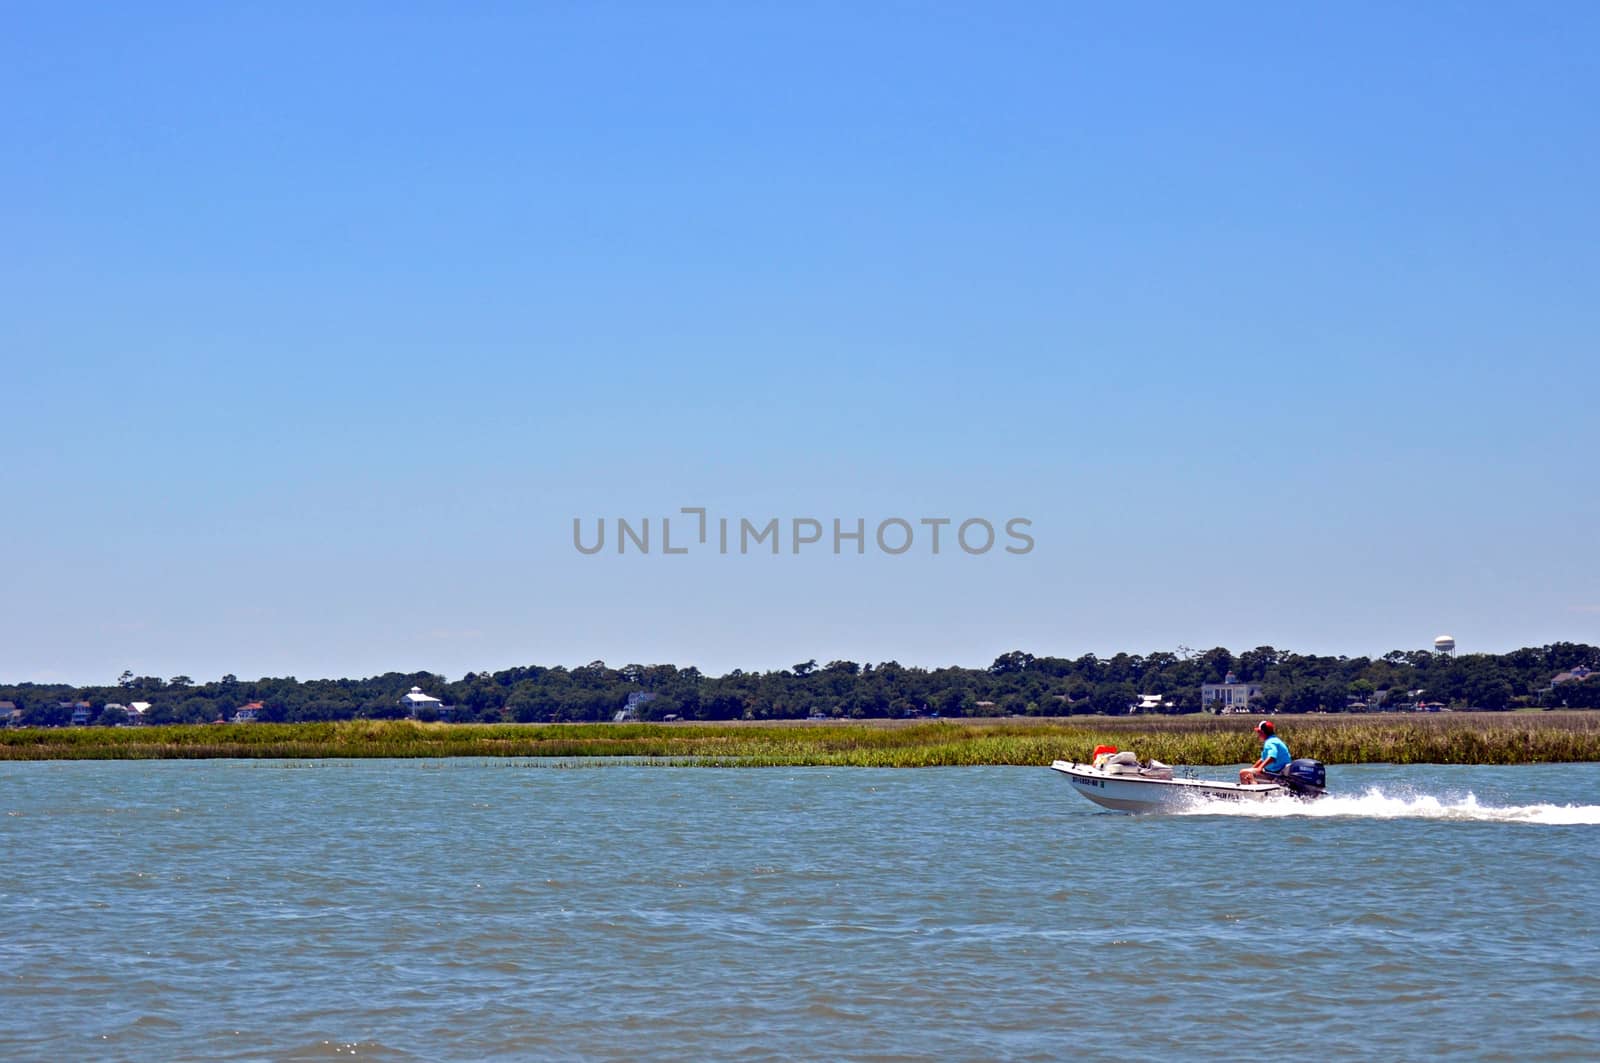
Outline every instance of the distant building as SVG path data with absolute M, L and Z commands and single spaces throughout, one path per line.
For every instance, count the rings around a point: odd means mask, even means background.
M 12 728 L 22 726 L 23 712 L 12 701 L 0 701 L 0 728 Z
M 264 708 L 264 704 L 258 700 L 240 707 L 232 717 L 231 722 L 236 723 L 248 723 L 259 722 L 261 713 Z
M 413 686 L 408 693 L 402 696 L 399 703 L 407 709 L 408 716 L 415 718 L 423 709 L 430 709 L 442 715 L 443 711 L 443 704 L 441 700 L 427 695 L 417 686 Z
M 1568 671 L 1564 671 L 1554 676 L 1551 681 L 1551 687 L 1570 682 L 1584 682 L 1591 676 L 1597 674 L 1585 666 L 1579 665 Z
M 613 722 L 628 722 L 638 719 L 638 710 L 644 705 L 658 697 L 658 693 L 646 691 L 636 691 L 628 695 L 625 707 L 614 714 Z
M 1203 683 L 1201 691 L 1201 704 L 1203 709 L 1210 709 L 1226 714 L 1247 713 L 1251 702 L 1261 696 L 1262 689 L 1259 683 L 1242 682 L 1230 670 L 1222 683 Z
M 142 726 L 148 722 L 148 714 L 152 706 L 150 702 L 133 702 L 128 704 L 127 708 L 129 716 L 128 723 L 133 726 Z
M 1137 701 L 1129 706 L 1129 713 L 1156 711 L 1172 707 L 1172 703 L 1163 699 L 1161 694 L 1140 694 Z

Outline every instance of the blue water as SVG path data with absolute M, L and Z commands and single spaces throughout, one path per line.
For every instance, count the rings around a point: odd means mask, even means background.
M 1495 768 L 1335 767 L 1330 803 L 1137 818 L 1098 810 L 1049 769 L 692 769 L 459 761 L 0 763 L 0 1059 L 224 1059 L 743 1058 L 898 1059 L 1213 1058 L 1260 1055 L 1264 1027 L 1276 1027 L 1303 1054 L 1333 1059 L 1600 1059 L 1600 764 Z

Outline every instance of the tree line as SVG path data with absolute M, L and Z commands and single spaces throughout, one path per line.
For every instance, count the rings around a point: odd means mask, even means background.
M 781 670 L 706 676 L 694 667 L 631 664 L 616 669 L 599 660 L 576 668 L 529 666 L 470 673 L 453 682 L 431 672 L 392 673 L 361 679 L 238 678 L 232 674 L 204 684 L 182 675 L 165 679 L 126 672 L 109 685 L 0 684 L 0 700 L 15 703 L 25 726 L 62 726 L 71 722 L 75 704 L 88 703 L 93 724 L 125 722 L 114 706 L 145 701 L 147 723 L 202 723 L 231 718 L 240 707 L 260 702 L 259 719 L 276 723 L 407 716 L 401 697 L 415 685 L 440 700 L 449 719 L 466 722 L 573 722 L 610 720 L 632 702 L 637 719 L 707 720 L 964 716 L 1126 714 L 1142 695 L 1159 695 L 1159 713 L 1201 712 L 1201 686 L 1232 675 L 1262 688 L 1250 711 L 1296 713 L 1403 708 L 1424 701 L 1457 709 L 1600 708 L 1600 676 L 1551 686 L 1554 676 L 1583 666 L 1600 672 L 1600 648 L 1580 643 L 1559 643 L 1500 654 L 1443 655 L 1425 651 L 1395 651 L 1378 658 L 1304 655 L 1263 646 L 1236 655 L 1226 649 L 1065 658 L 1012 651 L 985 668 L 920 668 L 894 662 L 806 661 Z M 424 708 L 424 719 L 440 713 Z

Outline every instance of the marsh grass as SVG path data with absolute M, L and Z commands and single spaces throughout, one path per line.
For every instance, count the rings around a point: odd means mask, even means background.
M 1088 760 L 1096 744 L 1111 744 L 1177 765 L 1224 765 L 1254 761 L 1259 748 L 1247 718 L 1166 717 L 785 723 L 485 725 L 356 720 L 328 723 L 209 725 L 127 728 L 26 729 L 0 732 L 0 760 L 248 758 L 318 759 L 335 758 L 521 757 L 538 759 L 629 758 L 634 762 L 731 766 L 859 766 L 910 767 L 1047 764 L 1054 758 Z M 1280 730 L 1297 756 L 1314 757 L 1331 764 L 1366 763 L 1501 764 L 1600 760 L 1600 712 L 1280 717 Z

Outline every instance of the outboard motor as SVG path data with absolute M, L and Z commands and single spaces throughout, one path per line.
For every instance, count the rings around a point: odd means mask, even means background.
M 1318 797 L 1324 794 L 1326 786 L 1326 775 L 1325 766 L 1319 761 L 1307 757 L 1291 761 L 1281 775 L 1281 782 L 1298 797 Z

